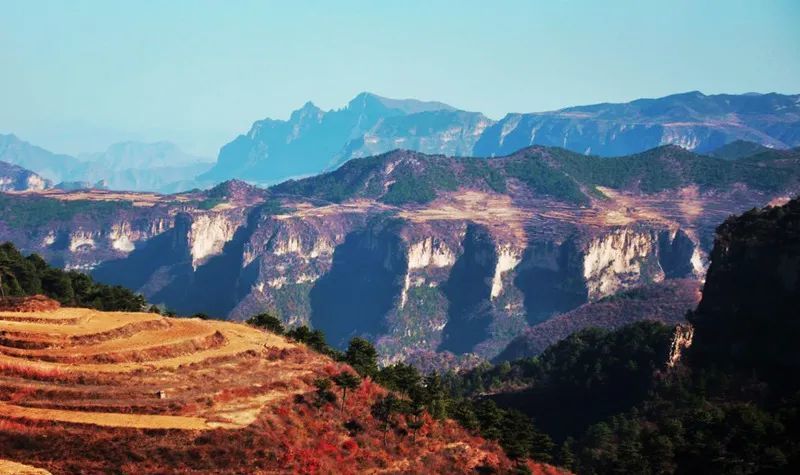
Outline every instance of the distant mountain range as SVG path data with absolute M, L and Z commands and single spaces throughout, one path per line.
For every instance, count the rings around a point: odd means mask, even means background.
M 195 186 L 194 177 L 210 168 L 212 164 L 209 159 L 186 154 L 175 145 L 168 142 L 144 143 L 136 142 L 125 142 L 111 145 L 106 151 L 98 153 L 82 154 L 77 157 L 54 153 L 24 141 L 12 134 L 4 135 L 0 134 L 0 160 L 32 171 L 63 188 L 73 189 L 77 187 L 96 187 L 96 183 L 102 183 L 105 187 L 118 190 L 175 192 L 184 190 Z
M 80 162 L 74 157 L 67 155 L 54 153 L 24 141 L 12 134 L 4 135 L 0 133 L 0 161 L 26 168 L 54 182 L 64 181 L 66 176 L 79 166 Z
M 760 148 L 786 149 L 800 145 L 800 95 L 765 94 L 705 95 L 696 91 L 653 99 L 639 99 L 628 103 L 579 106 L 549 112 L 513 113 L 495 121 L 478 112 L 463 111 L 440 102 L 428 102 L 411 99 L 389 99 L 365 92 L 356 96 L 342 109 L 324 111 L 310 102 L 292 113 L 288 120 L 265 119 L 255 122 L 247 133 L 222 146 L 216 162 L 184 153 L 174 144 L 163 142 L 147 144 L 132 142 L 114 144 L 104 152 L 71 156 L 53 153 L 23 141 L 12 135 L 0 135 L 0 160 L 24 167 L 54 182 L 102 183 L 114 190 L 178 192 L 194 188 L 207 188 L 231 178 L 269 186 L 291 178 L 311 176 L 333 169 L 353 158 L 376 155 L 397 149 L 452 156 L 492 157 L 508 155 L 531 145 L 553 146 L 588 155 L 619 156 L 638 153 L 663 145 L 674 145 L 703 154 L 719 149 L 717 157 L 733 159 L 752 154 Z
M 607 156 L 635 154 L 661 145 L 673 144 L 702 154 L 738 140 L 747 141 L 771 148 L 788 148 L 800 145 L 800 95 L 762 94 L 728 95 L 704 95 L 698 91 L 654 99 L 642 99 L 620 104 L 602 104 L 574 107 L 548 112 L 507 115 L 499 121 L 493 121 L 480 113 L 463 111 L 441 103 L 386 99 L 370 93 L 359 93 L 344 109 L 324 111 L 309 102 L 291 115 L 288 121 L 267 119 L 254 123 L 250 131 L 221 148 L 217 164 L 200 178 L 214 182 L 235 178 L 258 183 L 271 184 L 290 178 L 312 175 L 333 168 L 352 158 L 374 155 L 396 149 L 405 149 L 432 154 L 485 157 L 507 155 L 530 145 L 556 146 L 580 153 Z

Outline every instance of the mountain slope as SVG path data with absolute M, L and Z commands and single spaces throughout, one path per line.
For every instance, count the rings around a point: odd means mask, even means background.
M 108 188 L 115 190 L 172 192 L 183 191 L 195 187 L 194 178 L 208 170 L 214 164 L 208 159 L 187 154 L 175 145 L 169 142 L 144 143 L 138 142 L 124 142 L 111 145 L 105 152 L 80 155 L 81 164 L 70 176 L 71 180 L 93 183 L 103 180 Z
M 355 378 L 346 397 L 331 381 L 343 373 L 356 374 L 351 367 L 310 350 L 303 344 L 246 325 L 207 320 L 166 318 L 152 313 L 104 313 L 75 307 L 34 313 L 0 312 L 0 327 L 3 331 L 0 359 L 0 458 L 26 463 L 58 473 L 123 471 L 129 473 L 277 473 L 361 473 L 373 471 L 403 472 L 472 473 L 477 470 L 509 473 L 514 465 L 496 444 L 470 434 L 451 420 L 435 420 L 424 410 L 417 415 L 405 415 L 400 409 L 402 395 L 393 400 L 395 405 L 385 414 L 371 409 L 388 391 L 368 379 Z M 531 462 L 529 466 L 539 473 L 559 474 L 560 470 Z
M 752 156 L 761 153 L 770 151 L 770 148 L 754 142 L 750 142 L 743 140 L 735 140 L 709 152 L 708 155 L 718 158 L 730 160 L 735 160 Z
M 797 176 L 785 173 L 775 167 L 763 167 L 751 162 L 738 163 L 695 154 L 676 146 L 663 146 L 639 154 L 611 159 L 579 154 L 562 149 L 536 146 L 524 149 L 507 156 L 489 160 L 476 158 L 435 156 L 400 150 L 347 163 L 335 171 L 302 180 L 291 180 L 272 187 L 273 192 L 296 195 L 336 202 L 352 199 L 374 199 L 389 204 L 428 203 L 441 194 L 461 188 L 492 192 L 553 198 L 568 203 L 587 206 L 591 199 L 602 195 L 598 187 L 637 193 L 655 193 L 696 185 L 701 192 L 715 188 L 727 188 L 739 183 L 759 190 L 771 192 L 791 187 L 797 183 Z M 508 187 L 512 181 L 518 186 Z
M 39 191 L 52 187 L 52 182 L 43 178 L 35 173 L 22 167 L 5 162 L 0 161 L 0 191 Z
M 184 191 L 195 187 L 199 184 L 193 180 L 198 175 L 208 170 L 212 164 L 206 159 L 185 154 L 173 144 L 166 142 L 147 144 L 135 142 L 128 142 L 112 145 L 106 152 L 82 155 L 79 159 L 68 155 L 56 154 L 23 141 L 12 135 L 0 135 L 0 160 L 26 168 L 54 183 L 64 183 L 65 188 L 89 187 L 93 184 L 103 182 L 106 187 L 116 190 L 139 191 Z
M 701 285 L 697 281 L 685 279 L 670 279 L 662 282 L 621 292 L 594 302 L 585 304 L 578 308 L 557 316 L 525 330 L 523 334 L 517 337 L 495 358 L 495 362 L 510 361 L 537 356 L 550 346 L 580 330 L 593 327 L 613 329 L 641 320 L 651 320 L 670 325 L 686 322 L 686 313 L 699 303 Z
M 207 158 L 195 156 L 185 153 L 175 144 L 167 142 L 146 143 L 129 141 L 110 145 L 104 152 L 83 154 L 78 155 L 79 160 L 93 162 L 101 162 L 106 168 L 116 171 L 131 169 L 150 169 L 164 167 L 177 167 L 210 162 Z

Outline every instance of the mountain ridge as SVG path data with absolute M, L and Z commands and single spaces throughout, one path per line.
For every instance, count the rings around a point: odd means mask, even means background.
M 449 155 L 486 157 L 507 155 L 531 145 L 557 146 L 581 153 L 605 156 L 620 156 L 641 152 L 659 145 L 676 144 L 701 153 L 708 152 L 734 140 L 748 140 L 779 148 L 787 148 L 800 145 L 800 95 L 764 94 L 757 95 L 705 94 L 695 91 L 652 99 L 640 99 L 625 103 L 608 103 L 569 107 L 553 111 L 528 113 L 509 113 L 497 122 L 477 112 L 469 112 L 437 103 L 425 103 L 426 107 L 391 108 L 398 102 L 368 93 L 359 94 L 344 108 L 324 111 L 309 103 L 291 114 L 287 121 L 268 119 L 255 122 L 248 133 L 223 146 L 216 167 L 202 178 L 216 180 L 234 177 L 266 184 L 273 184 L 289 178 L 311 175 L 330 169 L 352 158 L 379 154 L 398 148 Z

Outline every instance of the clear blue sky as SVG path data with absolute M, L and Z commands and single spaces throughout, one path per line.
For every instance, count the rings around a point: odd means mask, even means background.
M 79 1 L 0 0 L 0 133 L 11 133 L 56 151 L 72 153 L 98 150 L 117 140 L 173 140 L 188 150 L 214 157 L 219 147 L 263 117 L 282 118 L 309 99 L 323 108 L 339 108 L 360 91 L 368 90 L 388 97 L 433 99 L 498 118 L 510 111 L 539 111 L 580 104 L 659 96 L 691 90 L 707 92 L 800 92 L 800 1 L 542 1 L 289 1 Z

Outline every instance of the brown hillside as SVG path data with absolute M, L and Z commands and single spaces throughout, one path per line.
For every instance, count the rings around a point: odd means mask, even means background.
M 370 415 L 370 404 L 386 390 L 366 379 L 346 400 L 343 413 L 338 402 L 315 407 L 313 380 L 333 376 L 348 368 L 287 339 L 241 324 L 193 319 L 173 319 L 145 313 L 106 313 L 85 309 L 63 309 L 23 313 L 0 312 L 0 459 L 31 465 L 55 473 L 284 473 L 433 473 L 466 473 L 484 465 L 503 472 L 513 467 L 497 445 L 471 435 L 451 421 L 427 420 L 413 439 L 399 417 L 384 446 L 381 426 Z M 352 419 L 363 429 L 345 428 L 343 423 Z M 536 465 L 534 471 L 557 473 L 550 467 Z
M 13 296 L 0 298 L 0 311 L 25 312 L 39 312 L 56 310 L 60 307 L 60 303 L 43 295 L 35 295 L 31 296 L 23 296 L 19 297 Z

